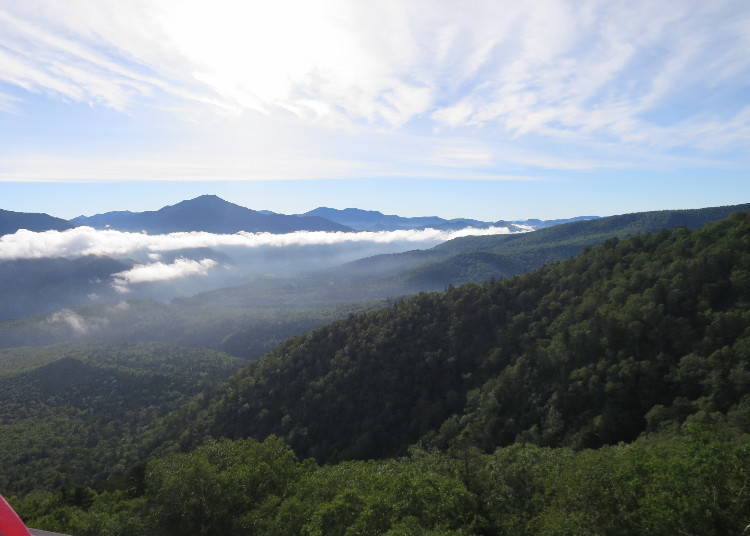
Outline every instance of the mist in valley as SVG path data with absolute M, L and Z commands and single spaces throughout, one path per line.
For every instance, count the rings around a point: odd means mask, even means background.
M 0 348 L 73 342 L 157 341 L 219 349 L 246 358 L 257 358 L 282 340 L 351 313 L 381 306 L 396 297 L 418 290 L 402 283 L 396 275 L 414 264 L 394 254 L 410 251 L 419 252 L 456 237 L 510 233 L 508 227 L 450 230 L 427 229 L 348 233 L 340 232 L 300 231 L 286 234 L 254 233 L 218 234 L 202 232 L 185 232 L 157 235 L 80 227 L 63 231 L 32 232 L 23 230 L 0 237 L 0 288 L 6 297 L 0 308 Z M 389 259 L 388 269 L 384 269 L 383 259 Z

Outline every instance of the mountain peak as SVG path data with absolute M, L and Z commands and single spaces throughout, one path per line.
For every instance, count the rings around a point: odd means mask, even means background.
M 280 214 L 259 212 L 225 200 L 213 194 L 206 194 L 166 206 L 158 210 L 135 213 L 107 213 L 77 221 L 100 228 L 113 228 L 126 231 L 144 231 L 157 234 L 175 232 L 201 231 L 217 233 L 234 233 L 239 231 L 285 233 L 301 230 L 320 231 L 352 231 L 349 227 L 321 218 L 306 219 Z
M 246 214 L 256 212 L 251 209 L 247 208 L 225 200 L 213 194 L 206 194 L 194 198 L 181 201 L 173 205 L 164 206 L 159 212 L 179 210 L 202 211 L 218 211 L 222 213 L 229 211 L 233 211 Z
M 216 205 L 220 204 L 225 205 L 233 205 L 235 204 L 225 200 L 216 195 L 212 194 L 205 194 L 188 200 L 184 200 L 176 204 L 178 205 L 185 204 L 211 204 Z

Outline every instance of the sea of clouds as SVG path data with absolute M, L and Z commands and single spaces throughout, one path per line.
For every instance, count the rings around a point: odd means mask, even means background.
M 62 231 L 34 232 L 20 229 L 17 233 L 0 236 L 0 260 L 8 260 L 59 257 L 73 257 L 93 255 L 122 257 L 138 252 L 158 253 L 193 248 L 230 246 L 247 248 L 322 245 L 369 242 L 379 244 L 403 242 L 414 243 L 437 243 L 464 236 L 508 234 L 512 231 L 505 227 L 491 227 L 483 229 L 469 228 L 448 231 L 435 229 L 368 232 L 346 232 L 300 231 L 283 234 L 241 232 L 234 234 L 216 234 L 205 232 L 185 232 L 157 235 L 109 230 L 99 230 L 85 226 Z
M 112 275 L 111 286 L 120 293 L 128 292 L 133 284 L 160 282 L 207 275 L 223 263 L 211 258 L 182 258 L 179 251 L 200 248 L 230 252 L 235 260 L 244 253 L 257 252 L 265 259 L 263 252 L 268 250 L 280 252 L 296 250 L 295 259 L 304 259 L 312 266 L 316 258 L 324 257 L 346 261 L 372 254 L 432 246 L 451 239 L 471 235 L 491 235 L 512 233 L 507 227 L 469 228 L 448 231 L 435 229 L 368 232 L 346 232 L 300 231 L 283 234 L 241 232 L 234 234 L 216 234 L 205 232 L 182 232 L 158 235 L 112 230 L 99 230 L 84 226 L 67 230 L 36 232 L 20 230 L 13 234 L 0 236 L 0 261 L 10 261 L 23 259 L 70 258 L 95 255 L 136 260 L 136 264 L 127 270 Z M 348 253 L 349 257 L 337 257 L 343 247 Z M 299 248 L 305 248 L 300 256 Z

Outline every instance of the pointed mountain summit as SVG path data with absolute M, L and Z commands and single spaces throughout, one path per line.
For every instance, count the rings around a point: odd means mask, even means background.
M 44 213 L 29 213 L 0 210 L 0 235 L 16 233 L 19 229 L 24 229 L 37 232 L 52 230 L 65 230 L 75 227 L 74 224 L 66 220 L 54 217 Z
M 134 212 L 124 211 L 110 212 L 89 217 L 81 216 L 73 220 L 76 224 L 90 226 L 98 229 L 109 228 L 124 231 L 138 232 L 145 231 L 151 234 L 158 234 L 178 232 L 201 231 L 224 234 L 242 231 L 255 232 L 285 233 L 302 230 L 311 231 L 352 231 L 349 227 L 316 216 L 300 217 L 256 211 L 227 201 L 215 195 L 203 195 L 193 199 L 182 201 L 174 205 L 166 206 L 156 211 Z

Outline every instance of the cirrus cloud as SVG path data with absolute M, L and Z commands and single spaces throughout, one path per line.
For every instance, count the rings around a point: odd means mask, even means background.
M 602 136 L 629 143 L 700 145 L 703 133 L 714 122 L 742 117 L 742 99 L 736 98 L 750 72 L 750 8 L 743 0 L 687 1 L 669 4 L 644 0 L 629 2 L 547 0 L 512 5 L 489 0 L 461 4 L 431 0 L 370 2 L 345 0 L 250 2 L 238 0 L 133 0 L 128 2 L 71 0 L 61 3 L 39 0 L 0 2 L 0 80 L 27 90 L 123 110 L 146 98 L 183 111 L 185 102 L 205 105 L 236 116 L 246 110 L 335 126 L 364 124 L 400 128 L 419 118 L 439 128 L 498 126 L 511 138 L 534 134 L 557 138 Z M 744 122 L 721 137 L 722 147 L 748 142 Z M 665 126 L 690 124 L 693 133 L 674 138 Z M 719 95 L 731 87 L 720 107 L 705 95 Z M 676 112 L 669 102 L 677 97 L 685 104 Z

